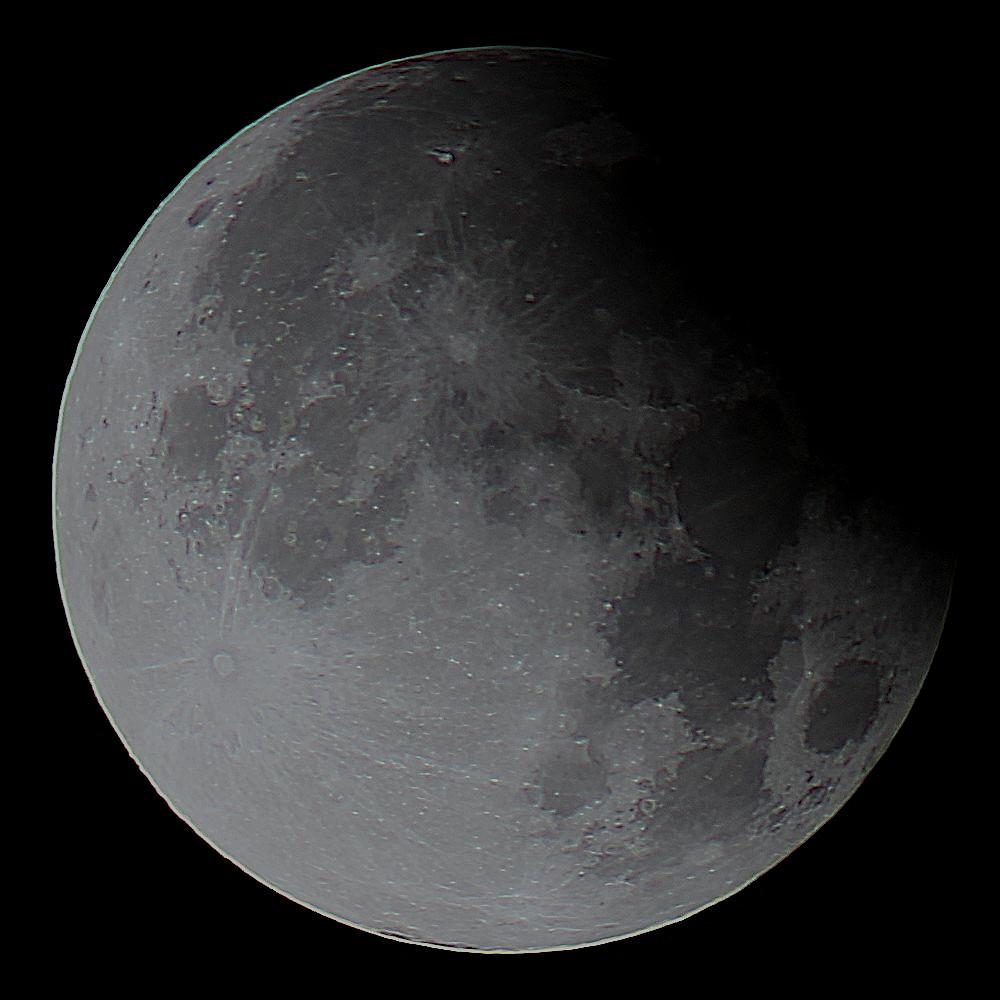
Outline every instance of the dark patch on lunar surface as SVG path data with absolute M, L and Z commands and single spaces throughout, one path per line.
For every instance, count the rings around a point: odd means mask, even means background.
M 67 389 L 57 449 L 55 512 L 61 582 L 75 637 L 99 698 L 155 787 L 206 839 L 265 883 L 326 914 L 393 937 L 458 948 L 529 950 L 586 944 L 630 934 L 683 917 L 733 892 L 792 850 L 842 804 L 885 748 L 916 695 L 938 639 L 952 568 L 876 501 L 838 490 L 777 378 L 687 299 L 657 238 L 626 202 L 630 178 L 656 178 L 658 159 L 615 106 L 606 62 L 569 53 L 495 50 L 424 56 L 339 80 L 284 106 L 232 140 L 192 174 L 155 215 L 119 267 L 91 320 Z
M 827 680 L 815 693 L 810 706 L 806 743 L 820 753 L 830 753 L 841 750 L 850 739 L 856 742 L 861 740 L 876 715 L 880 688 L 877 665 L 856 661 L 848 661 L 836 666 Z

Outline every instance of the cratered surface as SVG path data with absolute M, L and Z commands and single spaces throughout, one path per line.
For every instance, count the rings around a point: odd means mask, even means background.
M 455 948 L 525 951 L 595 943 L 672 922 L 732 893 L 790 852 L 843 803 L 883 751 L 912 703 L 933 654 L 948 597 L 952 567 L 881 504 L 844 491 L 810 449 L 803 421 L 767 365 L 690 304 L 627 199 L 656 158 L 609 98 L 608 63 L 579 53 L 473 49 L 392 63 L 322 86 L 258 121 L 199 166 L 158 210 L 122 260 L 92 316 L 67 386 L 57 443 L 54 517 L 61 584 L 75 639 L 100 701 L 137 762 L 173 808 L 216 848 L 266 884 L 323 913 L 387 936 Z

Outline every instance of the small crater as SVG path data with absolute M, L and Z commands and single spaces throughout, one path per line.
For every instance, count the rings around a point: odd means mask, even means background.
M 222 678 L 227 678 L 231 676 L 236 672 L 237 666 L 235 659 L 230 653 L 223 651 L 213 655 L 212 660 L 212 667 L 217 675 Z
M 206 199 L 197 206 L 189 215 L 187 219 L 187 224 L 193 228 L 200 226 L 211 214 L 215 206 L 215 199 Z
M 454 363 L 461 366 L 470 366 L 474 364 L 479 354 L 479 347 L 474 334 L 464 330 L 457 330 L 448 334 L 446 341 L 448 354 Z
M 480 434 L 479 442 L 482 449 L 492 451 L 500 451 L 510 444 L 516 435 L 513 429 L 496 421 L 491 421 Z

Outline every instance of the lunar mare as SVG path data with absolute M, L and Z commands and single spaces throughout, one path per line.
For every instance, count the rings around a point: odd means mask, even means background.
M 939 636 L 953 568 L 879 502 L 850 499 L 809 446 L 807 428 L 767 365 L 691 306 L 621 198 L 634 164 L 654 156 L 611 102 L 607 62 L 571 52 L 496 49 L 434 54 L 370 69 L 312 91 L 253 124 L 200 165 L 161 206 L 124 257 L 90 319 L 66 389 L 55 456 L 54 518 L 61 585 L 74 636 L 98 697 L 131 753 L 162 795 L 208 842 L 269 886 L 332 917 L 390 937 L 466 950 L 535 950 L 598 943 L 678 920 L 732 893 L 788 854 L 845 802 L 888 744 L 918 692 Z

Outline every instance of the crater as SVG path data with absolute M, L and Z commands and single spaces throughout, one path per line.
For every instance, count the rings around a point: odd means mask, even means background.
M 237 671 L 237 664 L 232 654 L 225 651 L 216 652 L 212 657 L 212 666 L 216 674 L 220 677 L 225 679 L 232 676 Z

